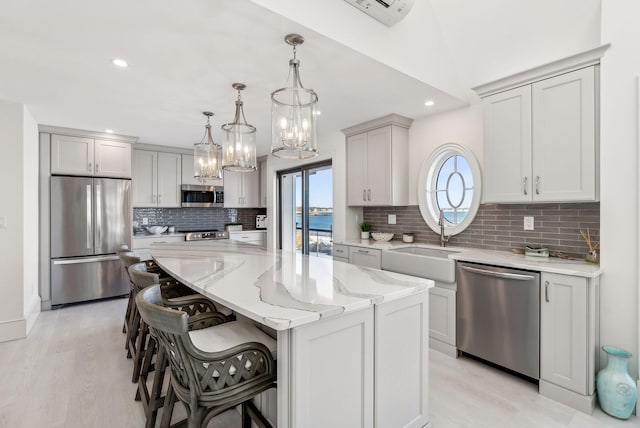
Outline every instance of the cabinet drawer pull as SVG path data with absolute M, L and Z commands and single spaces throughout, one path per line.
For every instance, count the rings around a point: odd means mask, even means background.
M 359 253 L 369 254 L 369 251 L 367 250 L 358 250 Z
M 334 251 L 337 253 L 343 253 L 344 251 L 345 250 L 337 249 Z
M 548 293 L 549 281 L 545 281 L 545 300 L 546 302 L 550 302 L 550 301 Z
M 525 196 L 528 194 L 527 191 L 527 185 L 528 177 L 525 176 L 523 179 L 523 192 Z
M 540 176 L 536 176 L 535 185 L 536 191 L 536 195 L 539 195 L 540 193 L 540 186 L 539 188 L 540 182 Z

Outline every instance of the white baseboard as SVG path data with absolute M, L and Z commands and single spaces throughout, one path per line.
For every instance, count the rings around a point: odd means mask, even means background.
M 456 347 L 451 345 L 429 337 L 429 348 L 435 350 L 453 358 L 457 358 L 458 354 Z
M 26 312 L 25 310 L 26 328 L 25 332 L 27 336 L 28 335 L 36 321 L 41 311 L 41 300 L 39 296 L 37 296 L 32 299 L 30 306 Z
M 585 396 L 558 386 L 540 379 L 539 384 L 539 393 L 554 400 L 587 414 L 592 414 L 595 406 L 596 394 Z
M 0 322 L 0 342 L 4 342 L 19 339 L 26 338 L 26 321 L 23 317 L 19 319 Z

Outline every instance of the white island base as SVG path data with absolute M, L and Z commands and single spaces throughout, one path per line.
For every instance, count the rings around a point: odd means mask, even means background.
M 282 428 L 428 427 L 428 300 L 433 281 L 285 252 L 266 253 L 236 243 L 167 244 L 152 247 L 152 255 L 163 269 L 204 295 L 233 309 L 238 314 L 277 331 L 277 389 L 267 391 L 255 399 L 257 406 L 272 425 Z
M 428 358 L 427 291 L 406 298 L 373 306 L 366 309 L 291 329 L 278 332 L 278 427 L 428 427 Z

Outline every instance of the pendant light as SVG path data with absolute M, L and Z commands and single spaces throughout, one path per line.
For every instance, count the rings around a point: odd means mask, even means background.
M 206 182 L 210 180 L 222 179 L 221 160 L 221 149 L 220 145 L 214 143 L 211 133 L 210 117 L 214 116 L 212 112 L 206 111 L 202 113 L 207 117 L 207 122 L 205 128 L 205 133 L 200 143 L 194 145 L 194 177 L 204 184 Z
M 245 89 L 246 85 L 239 83 L 235 83 L 231 86 L 238 91 L 235 114 L 233 122 L 222 125 L 222 129 L 225 133 L 225 138 L 222 148 L 222 166 L 224 170 L 240 172 L 253 172 L 257 170 L 256 155 L 256 128 L 248 124 L 245 118 L 243 108 L 243 103 L 241 99 L 241 91 Z
M 275 156 L 282 158 L 297 159 L 304 159 L 313 157 L 318 155 L 317 146 L 317 111 L 318 95 L 311 89 L 305 89 L 302 85 L 299 74 L 300 61 L 296 57 L 296 47 L 304 43 L 304 38 L 297 34 L 288 34 L 284 39 L 286 43 L 293 47 L 293 57 L 289 62 L 290 69 L 287 83 L 285 88 L 278 89 L 271 93 L 272 105 L 272 146 L 271 153 Z

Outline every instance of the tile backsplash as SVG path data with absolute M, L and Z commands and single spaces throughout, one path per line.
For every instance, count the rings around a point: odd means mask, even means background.
M 211 229 L 223 230 L 225 223 L 232 222 L 231 217 L 235 215 L 236 222 L 243 223 L 243 230 L 251 230 L 255 229 L 255 216 L 261 214 L 266 214 L 266 208 L 240 208 L 236 209 L 224 208 L 133 208 L 133 221 L 138 223 L 141 228 L 143 225 L 143 218 L 148 218 L 148 225 L 172 225 L 176 227 L 176 230 Z
M 523 248 L 526 244 L 548 247 L 550 251 L 561 252 L 571 256 L 582 257 L 587 253 L 588 249 L 578 230 L 590 228 L 592 236 L 599 236 L 600 224 L 600 204 L 596 202 L 588 203 L 513 204 L 481 204 L 476 217 L 466 230 L 459 234 L 451 237 L 448 245 L 509 251 L 513 248 Z M 395 239 L 401 239 L 402 232 L 413 232 L 415 242 L 439 245 L 439 235 L 432 231 L 424 221 L 417 206 L 405 207 L 364 207 L 364 220 L 372 224 L 372 231 L 392 232 L 396 234 Z M 523 216 L 534 216 L 534 231 L 523 231 Z M 387 224 L 387 214 L 396 214 L 396 225 Z

